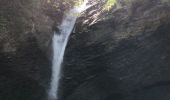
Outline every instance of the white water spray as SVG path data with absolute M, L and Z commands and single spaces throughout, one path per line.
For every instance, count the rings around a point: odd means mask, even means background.
M 60 32 L 58 33 L 54 33 L 53 40 L 53 53 L 52 70 L 52 76 L 50 86 L 49 92 L 48 97 L 49 95 L 49 100 L 57 100 L 58 98 L 57 99 L 58 90 L 60 75 L 61 65 L 63 61 L 63 58 L 65 50 L 68 40 L 69 37 L 74 27 L 76 20 L 78 16 L 76 16 L 84 10 L 88 8 L 86 5 L 88 1 L 86 0 L 85 0 L 83 4 L 79 7 L 76 7 L 70 10 L 65 16 L 65 17 L 62 22 L 60 26 L 59 25 Z

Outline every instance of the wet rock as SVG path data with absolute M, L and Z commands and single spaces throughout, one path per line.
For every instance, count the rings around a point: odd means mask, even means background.
M 2 72 L 0 72 L 0 99 L 3 100 L 41 100 L 39 99 L 43 100 L 46 94 L 44 93 L 46 93 L 44 88 L 40 85 L 39 84 L 37 81 L 32 79 L 33 78 L 25 77 L 27 75 L 23 74 L 23 75 L 19 73 L 13 71 L 7 70 Z
M 0 60 L 0 99 L 3 100 L 41 100 L 44 98 L 50 77 L 51 70 L 50 69 L 51 63 L 49 57 L 48 59 L 50 48 L 50 43 L 52 35 L 52 27 L 54 24 L 52 17 L 47 15 L 44 9 L 45 5 L 46 4 L 44 0 L 26 0 L 28 1 L 22 0 L 1 0 L 0 3 Z
M 71 35 L 66 51 L 63 66 L 61 84 L 59 91 L 60 99 L 63 100 L 126 100 L 138 100 L 142 99 L 147 100 L 169 100 L 169 95 L 170 91 L 169 86 L 170 77 L 169 73 L 170 48 L 169 49 L 170 37 L 170 2 L 167 0 L 119 0 L 119 4 L 116 5 L 108 11 L 102 11 L 102 5 L 101 1 L 97 6 L 90 7 L 77 22 L 74 34 Z M 0 5 L 1 10 L 0 13 L 0 80 L 0 99 L 5 100 L 41 100 L 46 99 L 46 94 L 49 84 L 51 72 L 51 39 L 54 31 L 58 31 L 55 26 L 60 24 L 64 13 L 71 5 L 67 7 L 64 3 L 57 1 L 60 5 L 59 10 L 55 0 L 51 0 L 48 2 L 45 0 L 1 0 Z
M 155 100 L 154 94 L 160 94 L 156 100 L 168 100 L 168 93 L 170 93 L 169 86 L 170 77 L 169 72 L 170 70 L 168 66 L 170 65 L 169 60 L 170 52 L 169 44 L 170 34 L 170 9 L 169 2 L 165 3 L 161 0 L 144 0 L 138 1 L 134 0 L 128 4 L 123 6 L 119 9 L 111 11 L 108 16 L 106 13 L 107 19 L 100 20 L 90 26 L 87 27 L 83 33 L 83 31 L 74 33 L 71 37 L 67 47 L 64 61 L 63 74 L 61 81 L 61 99 L 66 100 L 114 100 L 112 99 L 121 100 L 135 100 L 139 98 L 149 100 Z M 163 96 L 161 92 L 165 93 Z M 161 85 L 157 84 L 161 82 Z M 145 89 L 146 86 L 149 89 Z M 165 90 L 166 86 L 168 88 Z M 167 83 L 167 85 L 163 84 Z M 81 25 L 81 19 L 80 22 Z

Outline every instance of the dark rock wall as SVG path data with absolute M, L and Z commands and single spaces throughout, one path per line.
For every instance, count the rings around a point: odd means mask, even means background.
M 59 90 L 60 100 L 139 100 L 169 100 L 170 88 L 170 67 L 170 49 L 169 45 L 170 41 L 170 2 L 167 0 L 119 0 L 119 8 L 116 4 L 110 11 L 102 11 L 101 3 L 97 6 L 91 8 L 86 11 L 77 22 L 76 27 L 76 31 L 71 36 L 66 51 L 63 66 L 61 82 L 61 85 Z M 55 26 L 60 24 L 64 13 L 70 7 L 73 2 L 72 0 L 63 4 L 61 1 L 50 0 L 50 2 L 47 0 L 0 0 L 0 100 L 42 100 L 46 99 L 50 78 L 51 72 L 51 40 Z M 82 24 L 86 19 L 88 23 Z M 92 9 L 94 12 L 90 13 Z M 59 8 L 55 8 L 59 5 Z
M 47 15 L 45 10 L 50 7 L 50 5 L 46 6 L 45 0 L 0 0 L 0 100 L 43 100 L 46 95 L 46 89 L 48 85 L 48 81 L 50 80 L 51 67 L 51 62 L 48 56 L 50 49 L 50 43 L 52 35 L 52 27 L 54 23 L 52 16 Z
M 97 23 L 87 27 L 86 32 L 77 33 L 73 33 L 68 44 L 66 51 L 64 62 L 63 74 L 61 83 L 61 98 L 64 100 L 131 100 L 169 100 L 168 92 L 170 94 L 170 86 L 169 82 L 170 76 L 169 62 L 170 50 L 169 46 L 170 32 L 170 9 L 169 2 L 165 3 L 165 1 L 153 0 L 144 0 L 136 1 L 134 0 L 133 2 L 107 14 L 105 14 L 108 19 L 102 20 L 97 22 Z M 154 96 L 158 94 L 159 96 Z

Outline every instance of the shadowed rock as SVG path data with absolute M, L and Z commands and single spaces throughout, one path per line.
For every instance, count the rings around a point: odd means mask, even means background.
M 68 47 L 67 47 L 65 56 L 63 72 L 63 76 L 61 84 L 61 98 L 64 100 L 127 100 L 139 100 L 137 99 L 155 100 L 155 95 L 160 94 L 156 100 L 169 100 L 169 94 L 170 92 L 169 85 L 163 85 L 165 83 L 169 82 L 170 76 L 169 72 L 170 70 L 168 66 L 170 65 L 169 61 L 170 51 L 169 45 L 170 41 L 170 12 L 169 14 L 170 9 L 169 5 L 164 3 L 161 1 L 146 0 L 140 1 L 135 1 L 131 3 L 132 4 L 125 7 L 109 13 L 108 19 L 106 19 L 99 21 L 95 24 L 87 27 L 86 32 L 76 33 L 71 36 Z M 160 81 L 162 85 L 157 85 Z M 153 85 L 155 87 L 148 87 Z M 83 30 L 83 27 L 79 29 Z M 146 86 L 149 89 L 145 89 Z
M 81 17 L 76 24 L 76 30 L 71 36 L 67 47 L 63 65 L 61 84 L 59 93 L 60 97 L 60 100 L 138 100 L 169 100 L 170 88 L 170 67 L 170 46 L 170 2 L 167 0 L 120 0 L 120 9 L 115 6 L 110 11 L 101 11 L 101 5 L 89 8 Z M 64 12 L 66 8 L 61 7 L 59 12 L 55 7 L 53 2 L 44 4 L 45 0 L 1 0 L 0 5 L 1 9 L 0 14 L 1 25 L 0 30 L 0 99 L 5 100 L 41 100 L 46 98 L 46 90 L 49 86 L 49 82 L 51 70 L 50 54 L 51 56 L 51 39 L 54 30 L 58 32 L 59 30 L 56 28 L 53 29 L 54 24 L 60 24 Z M 95 23 L 91 23 L 96 19 Z M 90 13 L 93 9 L 95 11 Z

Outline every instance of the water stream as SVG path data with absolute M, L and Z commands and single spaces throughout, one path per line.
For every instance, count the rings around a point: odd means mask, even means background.
M 76 22 L 77 17 L 79 16 L 76 16 L 88 7 L 86 5 L 88 1 L 86 0 L 85 0 L 83 4 L 82 5 L 78 7 L 74 7 L 73 9 L 69 10 L 67 14 L 65 16 L 60 26 L 58 27 L 60 31 L 57 34 L 55 31 L 53 38 L 53 53 L 52 70 L 52 74 L 50 86 L 49 93 L 48 91 L 49 100 L 55 100 L 59 99 L 57 98 L 59 82 L 61 72 L 61 68 L 63 60 L 63 58 L 65 50 L 68 40 L 69 37 L 73 29 Z

